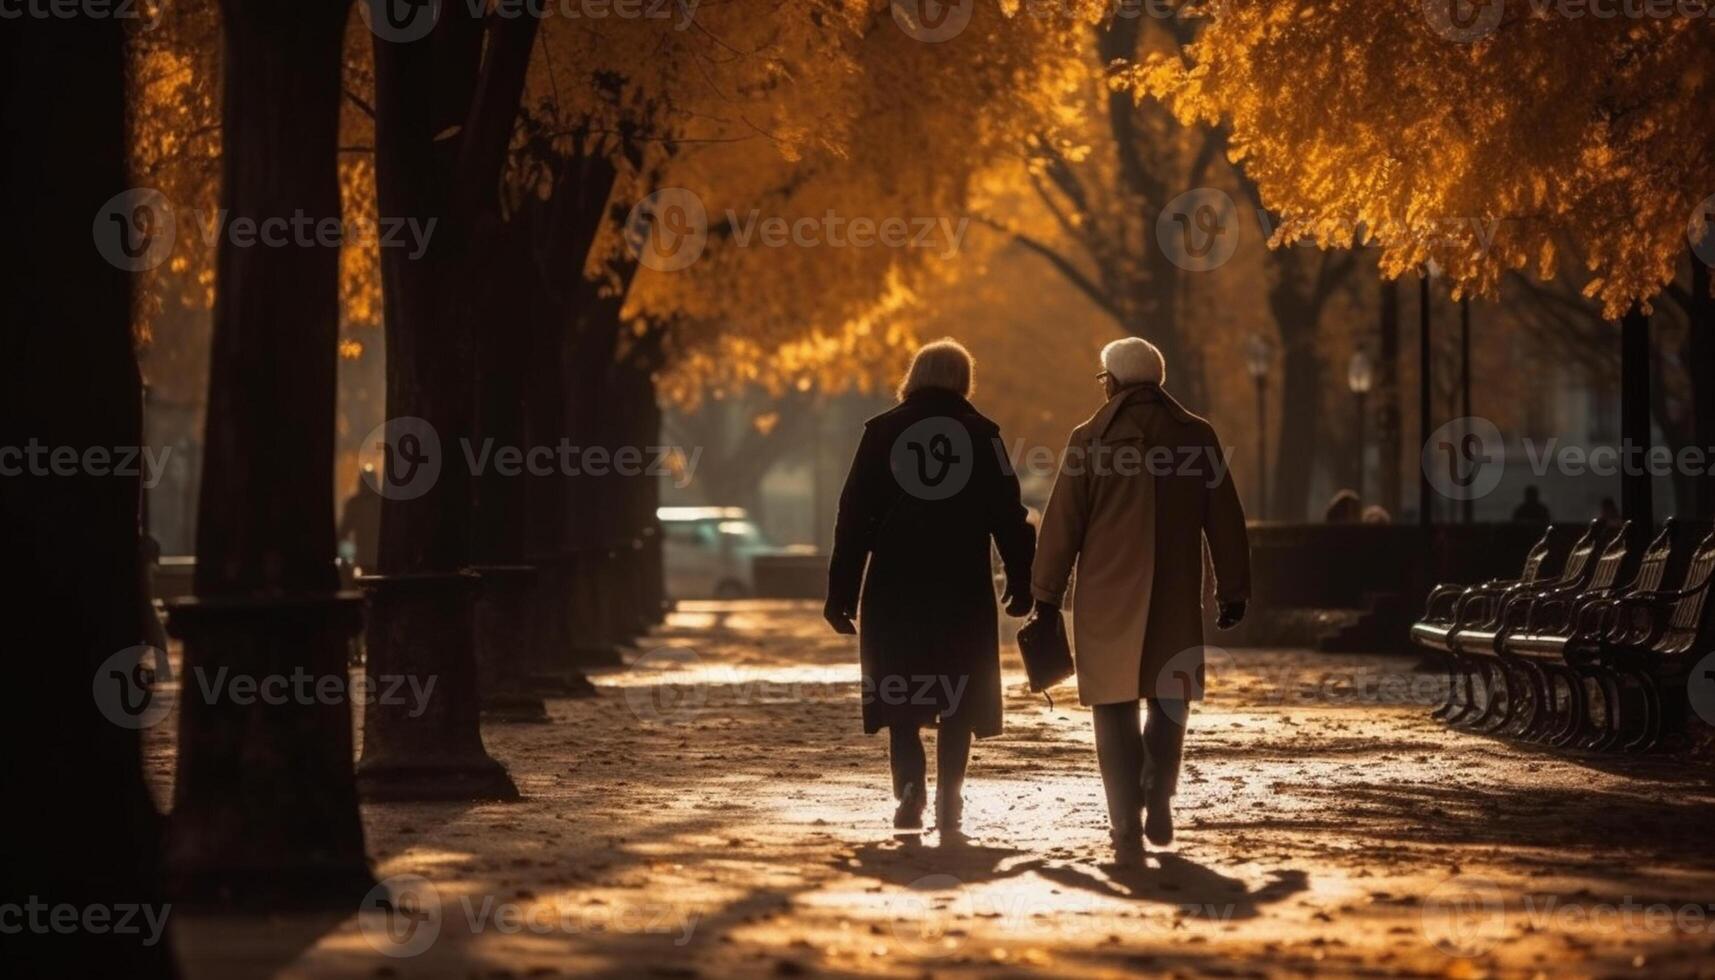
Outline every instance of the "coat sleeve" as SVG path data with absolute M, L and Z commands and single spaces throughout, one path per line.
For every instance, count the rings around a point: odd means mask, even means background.
M 1217 600 L 1221 602 L 1248 601 L 1251 593 L 1250 555 L 1245 516 L 1229 469 L 1222 465 L 1218 470 L 1218 477 L 1210 488 L 1203 529 L 1215 573 Z M 1221 453 L 1220 445 L 1211 432 L 1207 445 L 1210 453 Z
M 866 426 L 838 502 L 833 548 L 829 564 L 827 597 L 843 610 L 856 614 L 864 572 L 876 525 L 882 519 L 883 489 L 877 482 L 887 473 L 887 462 L 881 440 Z
M 1062 603 L 1071 573 L 1081 548 L 1088 518 L 1090 489 L 1087 470 L 1075 431 L 1061 459 L 1061 466 L 1044 513 L 1032 570 L 1032 594 L 1037 599 L 1058 605 Z
M 990 499 L 989 530 L 997 546 L 1005 573 L 1007 595 L 1018 595 L 1029 591 L 1037 537 L 1028 520 L 1028 513 L 1021 500 L 1020 482 L 1007 457 L 1004 442 L 998 432 L 992 438 L 996 475 Z

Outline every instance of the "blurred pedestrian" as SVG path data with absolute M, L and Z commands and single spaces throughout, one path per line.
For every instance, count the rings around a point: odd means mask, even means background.
M 1515 523 L 1538 525 L 1546 525 L 1551 523 L 1550 511 L 1541 500 L 1539 487 L 1528 484 L 1524 489 L 1522 502 L 1513 510 L 1512 519 Z
M 373 574 L 376 568 L 381 519 L 382 499 L 374 488 L 377 477 L 374 464 L 368 462 L 362 466 L 355 489 L 344 503 L 336 538 L 340 545 L 341 557 L 365 573 Z
M 1362 514 L 1361 500 L 1356 492 L 1350 489 L 1341 489 L 1334 494 L 1325 509 L 1323 522 L 1331 524 L 1358 523 Z
M 1599 517 L 1604 528 L 1608 530 L 1616 529 L 1623 523 L 1620 510 L 1613 497 L 1605 497 L 1601 500 Z

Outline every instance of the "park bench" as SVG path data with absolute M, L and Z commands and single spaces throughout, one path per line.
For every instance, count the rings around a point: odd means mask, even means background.
M 1715 534 L 1708 534 L 1694 547 L 1675 588 L 1667 586 L 1681 529 L 1671 518 L 1640 556 L 1629 581 L 1619 584 L 1628 556 L 1629 524 L 1610 536 L 1594 523 L 1573 547 L 1559 576 L 1546 580 L 1541 574 L 1540 541 L 1527 562 L 1536 562 L 1538 573 L 1510 583 L 1491 582 L 1457 591 L 1458 600 L 1447 602 L 1458 586 L 1438 588 L 1440 620 L 1419 622 L 1412 635 L 1422 645 L 1443 652 L 1449 659 L 1449 700 L 1435 716 L 1463 728 L 1541 741 L 1565 748 L 1646 750 L 1659 744 L 1664 732 L 1685 722 L 1687 681 L 1695 664 L 1715 646 L 1715 604 L 1707 601 L 1715 579 Z
M 1504 602 L 1499 614 L 1482 623 L 1456 630 L 1449 638 L 1454 652 L 1468 660 L 1480 676 L 1487 695 L 1483 712 L 1463 720 L 1475 730 L 1499 733 L 1517 725 L 1519 735 L 1535 735 L 1543 719 L 1542 702 L 1533 696 L 1541 691 L 1527 664 L 1506 649 L 1506 638 L 1519 633 L 1565 636 L 1573 633 L 1576 614 L 1587 604 L 1618 594 L 1620 577 L 1628 559 L 1631 525 L 1628 521 L 1610 535 L 1596 523 L 1574 549 L 1560 578 L 1544 587 L 1515 590 Z
M 1669 720 L 1679 727 L 1688 703 L 1690 671 L 1715 645 L 1711 622 L 1715 605 L 1707 600 L 1715 577 L 1715 532 L 1705 536 L 1692 553 L 1679 588 L 1672 590 L 1643 590 L 1607 600 L 1605 612 L 1609 625 L 1592 649 L 1569 648 L 1570 660 L 1604 677 L 1606 744 L 1622 741 L 1628 750 L 1646 750 L 1658 745 Z M 1621 683 L 1636 684 L 1641 717 L 1636 737 L 1624 739 Z
M 1511 611 L 1506 624 L 1494 641 L 1498 660 L 1516 683 L 1514 691 L 1530 709 L 1513 734 L 1562 746 L 1583 742 L 1592 748 L 1610 748 L 1617 739 L 1614 726 L 1595 732 L 1590 726 L 1586 684 L 1594 683 L 1602 687 L 1604 712 L 1612 718 L 1618 699 L 1611 676 L 1591 669 L 1582 658 L 1583 652 L 1596 649 L 1611 628 L 1615 600 L 1660 589 L 1672 558 L 1676 524 L 1671 518 L 1640 557 L 1631 581 L 1622 587 L 1616 584 L 1631 524 L 1624 525 L 1598 565 L 1605 565 L 1618 552 L 1622 557 L 1608 567 L 1599 567 L 1588 589 L 1577 593 L 1544 595 Z M 1567 709 L 1563 714 L 1559 709 L 1561 682 L 1567 690 Z
M 1451 637 L 1462 629 L 1477 628 L 1496 622 L 1506 600 L 1520 592 L 1565 585 L 1568 571 L 1579 575 L 1593 550 L 1598 526 L 1594 522 L 1568 553 L 1565 570 L 1556 580 L 1547 578 L 1554 549 L 1555 528 L 1551 525 L 1528 553 L 1518 579 L 1494 580 L 1474 585 L 1441 584 L 1427 598 L 1424 618 L 1412 626 L 1411 638 L 1419 645 L 1443 655 L 1447 663 L 1449 683 L 1448 699 L 1431 714 L 1440 721 L 1459 722 L 1480 710 L 1473 683 L 1481 665 L 1460 654 Z

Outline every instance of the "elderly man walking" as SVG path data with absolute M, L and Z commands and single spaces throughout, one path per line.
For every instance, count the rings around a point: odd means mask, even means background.
M 1072 636 L 1080 702 L 1093 708 L 1098 760 L 1104 784 L 1116 862 L 1141 862 L 1144 836 L 1160 847 L 1172 842 L 1171 798 L 1175 794 L 1189 705 L 1203 696 L 1203 617 L 1205 541 L 1217 580 L 1218 628 L 1229 629 L 1243 618 L 1249 595 L 1249 552 L 1244 516 L 1217 436 L 1209 423 L 1188 411 L 1164 390 L 1165 366 L 1160 350 L 1140 338 L 1111 343 L 1101 352 L 1102 371 L 1097 377 L 1108 400 L 1096 414 L 1073 430 L 1042 523 L 1032 574 L 1035 620 L 1058 616 L 1068 581 L 1076 567 Z M 1148 700 L 1148 722 L 1140 730 L 1139 699 Z

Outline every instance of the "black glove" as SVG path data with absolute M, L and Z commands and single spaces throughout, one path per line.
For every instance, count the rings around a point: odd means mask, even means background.
M 1016 618 L 1026 616 L 1032 610 L 1032 599 L 1027 589 L 1018 591 L 1008 591 L 1003 597 L 1006 615 Z
M 823 614 L 825 619 L 836 633 L 843 635 L 856 635 L 857 629 L 853 622 L 853 612 L 837 600 L 830 598 L 825 604 Z
M 1057 604 L 1040 599 L 1035 599 L 1032 611 L 1032 618 L 1044 618 L 1060 615 L 1060 609 Z
M 1247 603 L 1244 599 L 1220 603 L 1216 627 L 1221 630 L 1230 630 L 1240 623 L 1244 619 L 1247 608 Z

